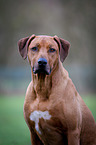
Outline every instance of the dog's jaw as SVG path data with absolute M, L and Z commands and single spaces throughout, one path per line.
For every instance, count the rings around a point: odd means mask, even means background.
M 38 74 L 49 75 L 51 74 L 51 69 L 39 68 L 37 69 L 33 67 L 32 69 L 34 74 Z

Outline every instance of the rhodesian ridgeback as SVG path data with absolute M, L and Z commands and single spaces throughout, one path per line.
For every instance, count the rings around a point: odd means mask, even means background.
M 63 67 L 62 63 L 67 56 L 70 45 L 69 42 L 56 36 L 53 37 L 44 35 L 37 36 L 33 35 L 31 37 L 27 37 L 22 39 L 18 42 L 19 47 L 19 51 L 21 55 L 25 60 L 27 57 L 31 67 L 32 75 L 32 80 L 27 89 L 24 105 L 24 117 L 27 124 L 30 130 L 31 138 L 32 145 L 96 145 L 96 124 L 91 112 L 86 105 L 78 93 L 72 81 L 69 77 L 68 73 Z

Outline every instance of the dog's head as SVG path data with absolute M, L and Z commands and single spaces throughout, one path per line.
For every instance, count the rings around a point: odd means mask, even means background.
M 33 35 L 30 37 L 22 38 L 18 43 L 19 47 L 19 51 L 22 57 L 25 59 L 28 57 L 29 62 L 32 68 L 34 74 L 38 73 L 43 73 L 49 75 L 51 72 L 53 70 L 60 60 L 61 60 L 62 63 L 66 57 L 67 57 L 69 48 L 70 47 L 70 43 L 67 41 L 56 36 L 53 37 L 49 36 L 42 35 L 38 36 Z

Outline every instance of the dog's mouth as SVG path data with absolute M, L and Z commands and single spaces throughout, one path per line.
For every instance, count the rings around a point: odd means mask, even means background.
M 51 69 L 44 67 L 37 67 L 39 68 L 34 67 L 32 68 L 33 70 L 34 75 L 35 74 L 39 74 L 50 75 L 51 71 Z

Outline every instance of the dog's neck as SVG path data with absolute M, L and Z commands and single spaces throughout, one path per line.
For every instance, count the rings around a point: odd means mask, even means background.
M 55 71 L 51 72 L 51 74 L 50 75 L 46 75 L 42 73 L 40 74 L 34 74 L 32 70 L 31 69 L 32 73 L 32 78 L 33 84 L 33 88 L 35 92 L 36 96 L 37 97 L 42 100 L 45 100 L 49 98 L 52 88 L 53 88 L 57 85 L 57 81 L 62 81 L 58 78 L 60 77 L 61 78 L 62 73 L 60 68 L 63 67 L 62 64 L 58 64 L 58 65 L 55 69 Z
M 33 84 L 34 90 L 36 94 L 36 98 L 37 97 L 41 99 L 44 100 L 48 99 L 48 98 L 50 94 L 51 86 L 51 82 L 50 77 L 44 74 L 35 74 L 37 75 L 33 75 Z

